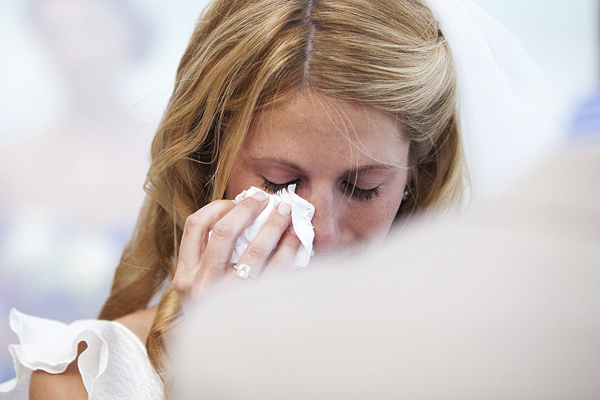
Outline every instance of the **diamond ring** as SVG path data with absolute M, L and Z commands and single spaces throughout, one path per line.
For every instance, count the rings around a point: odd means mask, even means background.
M 238 265 L 234 265 L 233 268 L 236 269 L 236 274 L 239 278 L 243 279 L 247 279 L 248 277 L 255 278 L 257 277 L 251 274 L 251 267 L 245 264 L 242 263 Z

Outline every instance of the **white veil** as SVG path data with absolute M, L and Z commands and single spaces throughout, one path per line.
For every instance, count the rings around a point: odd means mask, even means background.
M 558 96 L 529 56 L 513 37 L 494 19 L 470 0 L 426 0 L 438 18 L 440 27 L 452 50 L 458 70 L 461 125 L 467 162 L 471 176 L 473 196 L 477 198 L 494 193 L 508 184 L 512 179 L 533 165 L 561 143 L 563 118 Z

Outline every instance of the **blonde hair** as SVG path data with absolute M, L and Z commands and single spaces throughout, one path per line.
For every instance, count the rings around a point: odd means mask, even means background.
M 116 271 L 112 289 L 99 318 L 113 319 L 146 307 L 153 296 L 166 284 L 147 343 L 149 357 L 158 373 L 164 372 L 164 333 L 180 313 L 179 299 L 170 285 L 175 272 L 178 249 L 186 217 L 211 201 L 223 198 L 233 163 L 242 145 L 255 112 L 285 99 L 296 90 L 312 90 L 334 99 L 359 103 L 388 113 L 396 118 L 410 142 L 410 195 L 398 210 L 398 218 L 405 218 L 416 211 L 440 209 L 459 202 L 463 188 L 464 170 L 457 114 L 456 73 L 450 50 L 431 11 L 422 0 L 217 0 L 202 14 L 179 66 L 173 93 L 152 145 L 152 161 L 146 184 L 147 197 L 134 234 L 124 251 Z

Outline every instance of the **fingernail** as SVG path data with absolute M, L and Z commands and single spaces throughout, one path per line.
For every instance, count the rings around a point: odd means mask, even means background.
M 265 192 L 259 191 L 252 195 L 252 197 L 261 202 L 267 199 L 267 195 Z
M 279 214 L 284 215 L 289 215 L 291 212 L 291 207 L 288 203 L 284 202 L 281 202 L 278 206 L 277 210 Z

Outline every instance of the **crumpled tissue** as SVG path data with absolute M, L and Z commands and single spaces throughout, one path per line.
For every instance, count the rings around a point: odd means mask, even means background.
M 238 238 L 231 259 L 231 263 L 237 263 L 249 244 L 254 238 L 265 223 L 267 219 L 275 209 L 280 202 L 285 202 L 291 205 L 291 213 L 293 230 L 300 240 L 301 244 L 293 262 L 291 267 L 303 267 L 307 265 L 313 253 L 314 230 L 311 222 L 314 215 L 315 209 L 313 205 L 295 193 L 296 184 L 292 184 L 285 189 L 273 194 L 267 193 L 269 202 L 265 209 L 261 212 L 253 222 Z M 235 200 L 240 201 L 262 190 L 255 187 L 251 187 L 236 196 Z

